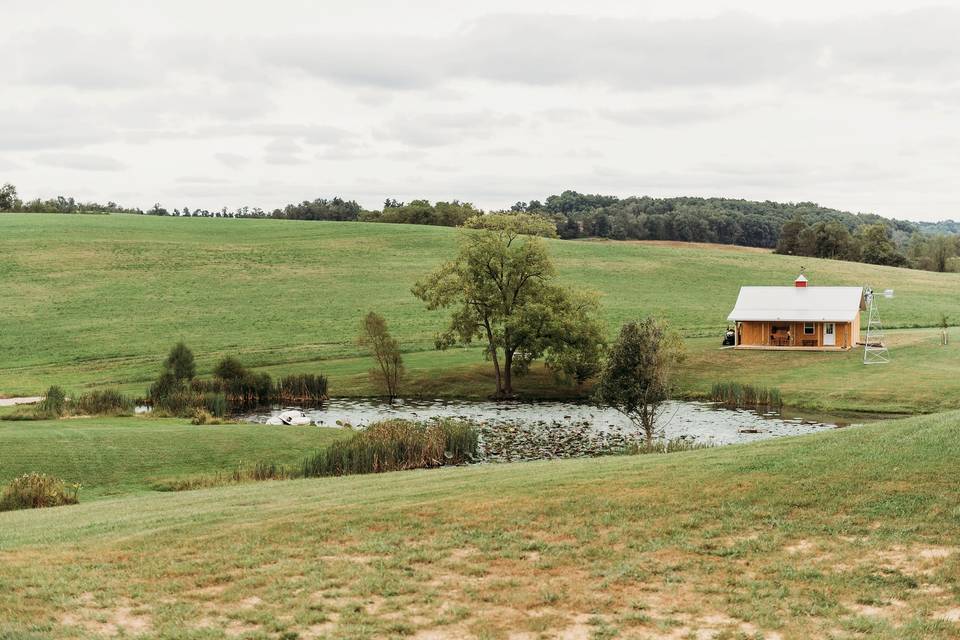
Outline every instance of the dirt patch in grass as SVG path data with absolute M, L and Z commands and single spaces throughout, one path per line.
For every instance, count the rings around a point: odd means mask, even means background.
M 950 547 L 918 547 L 895 546 L 885 550 L 877 551 L 867 555 L 865 560 L 875 563 L 884 569 L 902 572 L 909 575 L 921 575 L 930 576 L 943 565 L 945 560 L 956 553 L 957 549 Z
M 79 598 L 80 606 L 73 612 L 64 614 L 60 620 L 60 624 L 69 627 L 77 627 L 88 633 L 104 636 L 130 635 L 134 636 L 149 633 L 152 629 L 152 616 L 141 607 L 136 607 L 126 600 L 117 606 L 100 608 L 95 606 L 91 594 L 85 593 Z
M 948 609 L 935 614 L 935 619 L 949 622 L 960 623 L 960 607 L 955 607 L 957 608 Z
M 805 553 L 809 553 L 815 549 L 815 545 L 807 540 L 801 540 L 784 547 L 785 552 L 792 555 Z
M 858 615 L 882 619 L 895 622 L 900 620 L 905 614 L 909 613 L 905 602 L 898 600 L 892 600 L 888 602 L 873 604 L 868 604 L 854 603 L 846 606 Z

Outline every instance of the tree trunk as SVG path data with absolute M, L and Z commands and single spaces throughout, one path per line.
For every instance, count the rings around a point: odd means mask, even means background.
M 503 397 L 503 377 L 496 348 L 491 345 L 490 350 L 495 372 L 496 386 L 496 397 Z
M 514 394 L 512 387 L 512 360 L 514 354 L 512 350 L 505 350 L 504 365 L 504 369 L 503 374 L 504 378 L 503 393 L 506 397 L 512 397 Z
M 654 442 L 655 427 L 653 414 L 645 408 L 643 414 L 643 424 L 646 446 L 648 450 L 652 450 Z
M 502 397 L 503 391 L 502 375 L 492 330 L 488 320 L 484 319 L 484 325 L 488 340 L 488 352 L 490 355 L 494 366 L 496 385 L 496 397 Z

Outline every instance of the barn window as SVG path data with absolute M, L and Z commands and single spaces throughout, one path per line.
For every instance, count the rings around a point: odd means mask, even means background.
M 805 323 L 804 326 L 804 334 L 807 335 L 814 335 L 815 331 L 815 327 L 813 323 Z

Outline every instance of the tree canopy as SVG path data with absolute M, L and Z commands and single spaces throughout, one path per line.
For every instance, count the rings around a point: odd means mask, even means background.
M 476 230 L 465 230 L 461 235 L 458 256 L 415 284 L 412 292 L 431 309 L 452 308 L 449 324 L 437 337 L 437 347 L 441 349 L 479 339 L 486 343 L 485 356 L 493 363 L 497 397 L 513 397 L 513 376 L 525 373 L 533 361 L 542 357 L 558 373 L 580 379 L 594 370 L 603 346 L 603 330 L 597 317 L 598 298 L 587 293 L 569 293 L 555 283 L 555 270 L 543 239 L 525 232 L 531 231 L 528 216 L 504 215 L 491 226 Z
M 594 392 L 594 398 L 599 403 L 616 409 L 628 417 L 638 427 L 642 429 L 647 447 L 651 447 L 656 436 L 657 419 L 672 390 L 672 374 L 674 366 L 683 359 L 683 349 L 681 339 L 663 322 L 649 316 L 640 322 L 631 322 L 623 325 L 616 340 L 611 347 Z

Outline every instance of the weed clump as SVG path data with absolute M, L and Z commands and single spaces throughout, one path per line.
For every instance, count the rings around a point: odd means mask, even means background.
M 44 474 L 36 473 L 29 473 L 17 477 L 6 486 L 0 496 L 0 511 L 51 507 L 78 503 L 80 484 L 75 484 L 68 487 L 61 479 Z
M 133 415 L 135 407 L 133 399 L 124 395 L 114 388 L 102 391 L 94 391 L 81 395 L 71 403 L 70 412 L 79 415 L 99 415 L 120 416 Z
M 37 405 L 36 410 L 37 414 L 46 418 L 57 418 L 65 415 L 67 406 L 67 397 L 65 391 L 59 386 L 54 385 L 49 387 L 44 396 L 42 401 Z

